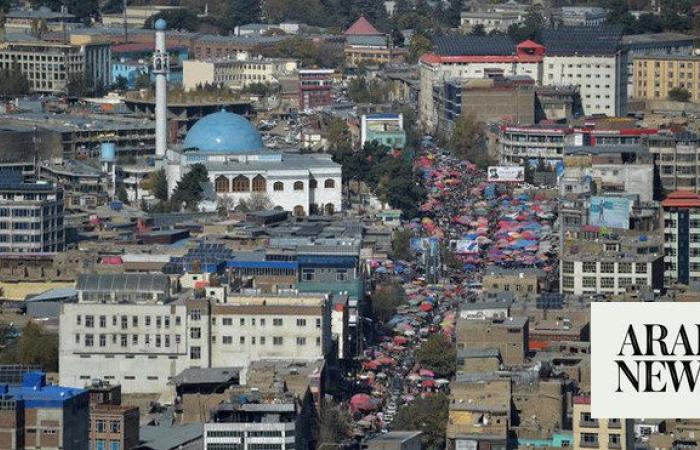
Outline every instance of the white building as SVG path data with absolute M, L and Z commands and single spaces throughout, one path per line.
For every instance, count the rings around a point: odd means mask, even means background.
M 222 85 L 234 89 L 242 89 L 253 83 L 273 84 L 279 82 L 280 78 L 287 78 L 296 74 L 297 68 L 297 61 L 292 59 L 266 58 L 249 58 L 247 53 L 238 53 L 235 58 L 226 58 L 207 60 L 191 60 L 183 61 L 183 87 L 188 91 L 207 84 Z
M 244 370 L 252 362 L 259 360 L 282 360 L 315 361 L 324 359 L 332 347 L 330 300 L 327 296 L 313 294 L 282 296 L 268 295 L 227 297 L 227 303 L 219 303 L 210 299 L 192 299 L 188 295 L 174 301 L 170 294 L 170 282 L 166 275 L 123 274 L 119 275 L 82 275 L 77 284 L 79 303 L 64 304 L 60 317 L 59 336 L 59 375 L 62 385 L 82 388 L 89 380 L 100 378 L 121 385 L 123 393 L 161 393 L 167 383 L 183 370 L 192 367 L 240 367 Z
M 196 123 L 188 133 L 182 145 L 168 150 L 164 163 L 170 191 L 174 190 L 181 177 L 189 171 L 191 164 L 202 163 L 207 167 L 210 180 L 218 196 L 231 199 L 234 205 L 243 200 L 247 200 L 256 195 L 264 196 L 270 207 L 280 207 L 298 216 L 314 213 L 331 214 L 342 209 L 341 179 L 342 167 L 325 154 L 303 154 L 274 152 L 265 149 L 260 135 L 246 119 L 240 116 L 222 111 L 205 117 Z
M 517 12 L 499 11 L 466 11 L 461 13 L 460 24 L 461 29 L 467 32 L 473 30 L 476 26 L 481 25 L 485 33 L 489 33 L 493 31 L 497 31 L 505 33 L 511 25 L 520 23 L 524 20 L 524 16 Z
M 627 55 L 621 44 L 621 28 L 605 26 L 599 27 L 563 27 L 546 30 L 542 33 L 543 44 L 547 50 L 543 63 L 542 85 L 578 86 L 584 113 L 588 115 L 600 114 L 608 116 L 625 116 L 627 111 Z
M 603 8 L 599 7 L 581 6 L 568 6 L 564 7 L 561 7 L 561 21 L 564 26 L 581 26 L 594 27 L 602 25 L 607 19 L 607 11 Z

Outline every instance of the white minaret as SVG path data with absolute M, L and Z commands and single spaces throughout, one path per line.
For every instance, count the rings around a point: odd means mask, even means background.
M 155 29 L 155 51 L 153 57 L 153 72 L 155 76 L 156 94 L 155 110 L 156 132 L 156 158 L 163 159 L 165 156 L 167 148 L 167 92 L 166 79 L 169 69 L 169 58 L 166 50 L 165 37 L 165 31 L 167 24 L 165 20 L 161 18 L 156 21 L 154 25 Z

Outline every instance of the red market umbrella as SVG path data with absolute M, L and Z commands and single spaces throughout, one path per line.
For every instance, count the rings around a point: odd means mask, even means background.
M 420 309 L 425 312 L 429 312 L 433 310 L 433 306 L 431 303 L 423 302 L 419 307 Z

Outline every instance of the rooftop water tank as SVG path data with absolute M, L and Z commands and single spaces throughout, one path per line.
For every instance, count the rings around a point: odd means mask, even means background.
M 109 142 L 103 142 L 101 145 L 101 154 L 100 159 L 103 161 L 114 161 L 116 158 L 116 147 L 115 143 Z

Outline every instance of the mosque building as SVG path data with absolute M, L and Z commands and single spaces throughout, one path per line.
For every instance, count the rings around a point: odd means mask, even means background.
M 303 154 L 274 152 L 265 148 L 260 135 L 248 120 L 241 116 L 229 112 L 221 111 L 203 117 L 189 130 L 182 145 L 168 148 L 164 163 L 170 191 L 174 190 L 177 183 L 193 164 L 202 163 L 207 168 L 210 180 L 217 195 L 231 198 L 235 204 L 256 194 L 266 195 L 273 207 L 280 207 L 298 216 L 310 214 L 332 214 L 342 209 L 341 165 L 333 162 L 328 154 Z

